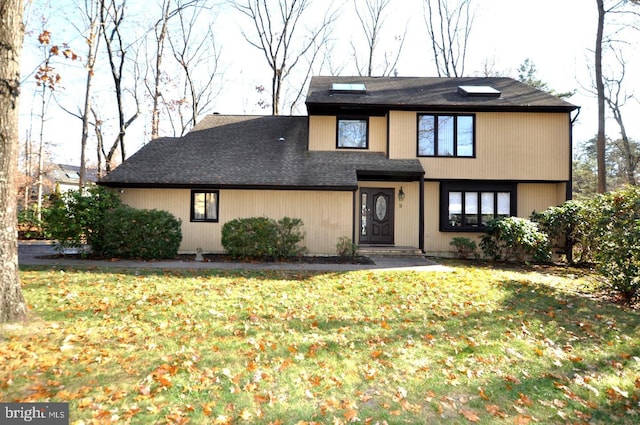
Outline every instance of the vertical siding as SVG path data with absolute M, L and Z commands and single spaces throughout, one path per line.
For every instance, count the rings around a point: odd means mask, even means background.
M 398 183 L 376 182 L 360 182 L 358 187 L 381 188 L 393 188 L 395 193 L 394 200 L 394 244 L 397 246 L 402 246 L 419 247 L 419 242 L 418 226 L 419 222 L 419 182 L 406 182 Z M 360 222 L 359 210 L 360 206 L 358 198 L 354 216 L 354 221 L 358 226 Z M 398 193 L 401 187 L 406 197 L 402 203 L 398 198 Z M 356 235 L 356 244 L 358 241 L 358 235 Z
M 316 151 L 333 151 L 340 150 L 336 148 L 337 126 L 337 116 L 309 116 L 309 150 Z M 369 117 L 369 138 L 368 140 L 369 146 L 368 150 L 374 152 L 386 152 L 387 128 L 387 122 L 386 117 Z
M 565 183 L 557 184 L 518 184 L 518 216 L 522 217 L 529 218 L 533 212 L 540 212 L 551 206 L 556 206 L 565 202 L 566 193 L 565 192 Z
M 425 251 L 431 255 L 442 256 L 452 255 L 453 251 L 449 244 L 454 237 L 459 236 L 475 240 L 478 245 L 483 233 L 467 232 L 439 232 L 439 215 L 440 195 L 438 182 L 425 182 Z M 517 185 L 517 197 L 518 207 L 517 216 L 529 219 L 533 211 L 539 212 L 549 207 L 562 204 L 565 200 L 565 183 L 523 183 Z
M 204 252 L 222 252 L 221 229 L 225 222 L 237 218 L 263 216 L 279 219 L 285 216 L 301 219 L 304 223 L 303 231 L 307 234 L 303 243 L 311 254 L 335 254 L 336 244 L 339 237 L 352 235 L 352 222 L 344 217 L 353 217 L 353 192 L 287 191 L 233 190 L 220 190 L 220 200 L 219 209 L 220 223 L 190 223 L 190 189 L 125 189 L 121 196 L 124 203 L 138 208 L 167 210 L 182 220 L 183 239 L 179 252 L 194 252 L 198 248 L 202 248 Z
M 569 121 L 566 113 L 476 113 L 476 158 L 419 158 L 426 172 L 425 178 L 536 180 L 568 180 L 570 163 L 569 140 Z M 390 158 L 415 158 L 417 150 L 417 112 L 393 111 L 390 115 Z
M 337 120 L 335 116 L 309 116 L 309 150 L 314 151 L 331 151 L 336 150 L 336 132 Z

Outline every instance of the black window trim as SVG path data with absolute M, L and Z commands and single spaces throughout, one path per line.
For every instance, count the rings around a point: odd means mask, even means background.
M 369 126 L 370 128 L 369 116 L 357 115 L 342 115 L 336 117 L 336 149 L 350 149 L 365 150 L 369 149 Z M 340 135 L 339 126 L 341 120 L 351 120 L 366 121 L 366 134 L 365 147 L 350 147 L 340 146 Z
M 416 128 L 417 132 L 416 137 L 416 157 L 433 158 L 457 158 L 470 159 L 476 157 L 476 114 L 470 113 L 431 113 L 425 112 L 423 113 L 418 113 L 416 117 Z M 441 116 L 450 116 L 455 117 L 454 122 L 454 127 L 453 131 L 454 135 L 454 155 L 438 155 L 438 130 L 437 119 Z M 458 156 L 458 121 L 457 117 L 471 117 L 473 122 L 472 125 L 472 154 L 469 156 Z M 428 155 L 420 154 L 420 119 L 424 116 L 430 116 L 434 117 L 434 155 Z
M 517 183 L 513 182 L 502 182 L 480 181 L 470 182 L 467 181 L 463 182 L 440 182 L 440 200 L 439 229 L 442 232 L 483 232 L 485 226 L 481 224 L 481 218 L 482 212 L 480 206 L 481 200 L 479 195 L 478 222 L 480 224 L 473 226 L 451 226 L 449 222 L 449 192 L 463 192 L 462 198 L 463 202 L 462 209 L 464 213 L 464 193 L 469 192 L 491 192 L 495 193 L 502 192 L 510 192 L 510 216 L 517 216 Z
M 199 189 L 192 189 L 190 199 L 190 222 L 201 223 L 215 223 L 219 222 L 219 209 L 220 199 L 219 190 Z M 211 193 L 215 194 L 216 198 L 216 219 L 210 219 L 206 218 L 207 215 L 205 210 L 205 219 L 195 219 L 194 214 L 195 195 L 201 193 Z

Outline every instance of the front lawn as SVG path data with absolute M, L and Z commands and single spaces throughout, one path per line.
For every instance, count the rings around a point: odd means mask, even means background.
M 71 424 L 133 423 L 282 424 L 513 423 L 638 423 L 640 419 L 640 314 L 588 296 L 594 278 L 582 271 L 553 268 L 504 269 L 455 265 L 452 272 L 416 273 L 359 272 L 324 274 L 269 272 L 59 270 L 24 268 L 21 272 L 24 293 L 34 316 L 26 325 L 2 325 L 0 337 L 0 401 L 70 401 Z

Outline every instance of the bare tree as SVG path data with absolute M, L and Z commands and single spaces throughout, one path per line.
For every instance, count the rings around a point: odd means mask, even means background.
M 310 9 L 313 0 L 282 0 L 270 2 L 262 0 L 232 0 L 233 7 L 251 19 L 255 32 L 253 38 L 243 31 L 243 35 L 247 42 L 261 51 L 264 55 L 271 70 L 271 107 L 273 115 L 279 115 L 281 107 L 283 87 L 287 78 L 296 67 L 303 62 L 303 58 L 308 54 L 315 53 L 321 44 L 319 40 L 327 37 L 329 29 L 336 18 L 328 10 L 318 25 L 310 31 L 307 37 L 302 37 L 299 33 L 302 26 L 302 18 Z
M 352 47 L 357 68 L 360 75 L 373 76 L 376 71 L 375 61 L 377 49 L 379 46 L 381 32 L 384 26 L 386 16 L 385 11 L 388 7 L 391 0 L 364 0 L 364 10 L 361 9 L 359 0 L 354 0 L 354 7 L 362 30 L 367 40 L 367 55 L 364 64 L 359 63 L 358 49 L 352 42 Z M 404 33 L 400 36 L 396 36 L 395 40 L 400 44 L 396 52 L 385 52 L 379 75 L 388 76 L 397 71 L 396 67 L 402 51 L 407 30 L 405 25 Z
M 80 166 L 79 179 L 79 189 L 84 188 L 86 180 L 86 149 L 89 137 L 89 130 L 91 123 L 91 117 L 92 99 L 91 95 L 94 72 L 100 38 L 100 34 L 98 25 L 100 20 L 99 18 L 100 4 L 99 0 L 84 0 L 84 8 L 82 11 L 87 19 L 88 29 L 86 39 L 87 44 L 86 77 L 84 104 L 82 111 L 82 125 Z
M 176 17 L 178 24 L 177 30 L 169 32 L 169 40 L 173 56 L 181 70 L 184 78 L 182 96 L 180 100 L 167 105 L 169 109 L 177 110 L 180 121 L 178 130 L 173 120 L 174 133 L 182 135 L 197 123 L 199 116 L 205 112 L 211 105 L 214 98 L 219 92 L 214 89 L 214 83 L 219 76 L 218 66 L 220 57 L 220 50 L 215 41 L 214 35 L 210 24 L 206 26 L 206 31 L 202 32 L 199 19 L 202 15 L 204 5 L 195 5 L 191 8 L 181 7 L 176 9 Z M 172 120 L 172 115 L 169 110 L 168 117 Z
M 467 48 L 475 14 L 471 7 L 472 0 L 424 0 L 424 18 L 432 48 L 437 72 L 439 77 L 464 77 L 464 72 Z
M 26 320 L 27 308 L 21 289 L 18 271 L 17 238 L 17 203 L 15 179 L 17 174 L 19 128 L 18 123 L 18 104 L 20 89 L 20 60 L 23 37 L 22 17 L 23 11 L 22 0 L 1 0 L 0 5 L 0 322 Z
M 621 52 L 616 52 L 616 58 L 620 67 L 620 71 L 617 77 L 613 77 L 603 76 L 605 91 L 605 101 L 612 113 L 614 118 L 620 129 L 620 142 L 623 159 L 623 166 L 625 173 L 627 184 L 636 185 L 635 172 L 640 158 L 632 147 L 623 118 L 622 109 L 628 99 L 634 98 L 632 94 L 628 94 L 623 91 L 623 81 L 625 76 L 626 64 Z
M 106 172 L 110 171 L 116 151 L 120 151 L 122 161 L 126 160 L 125 137 L 127 129 L 140 114 L 139 104 L 134 86 L 132 94 L 137 108 L 129 117 L 125 119 L 125 89 L 123 85 L 123 74 L 127 51 L 129 46 L 125 45 L 122 28 L 126 4 L 126 0 L 118 4 L 116 0 L 100 0 L 100 20 L 101 30 L 104 38 L 111 71 L 116 99 L 118 119 L 118 133 L 114 142 L 109 150 L 105 159 Z
M 598 193 L 603 193 L 607 191 L 606 178 L 606 170 L 605 157 L 606 153 L 605 104 L 605 94 L 602 63 L 602 52 L 603 44 L 605 15 L 604 0 L 596 0 L 598 13 L 597 29 L 595 51 L 595 77 L 597 96 L 597 119 L 598 123 L 596 139 L 597 175 L 597 189 Z

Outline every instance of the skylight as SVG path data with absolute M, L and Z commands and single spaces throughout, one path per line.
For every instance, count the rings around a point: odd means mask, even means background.
M 502 92 L 490 86 L 476 86 L 468 85 L 466 86 L 458 86 L 458 93 L 466 97 L 500 97 Z
M 332 83 L 331 92 L 333 94 L 366 94 L 366 88 L 364 83 Z

